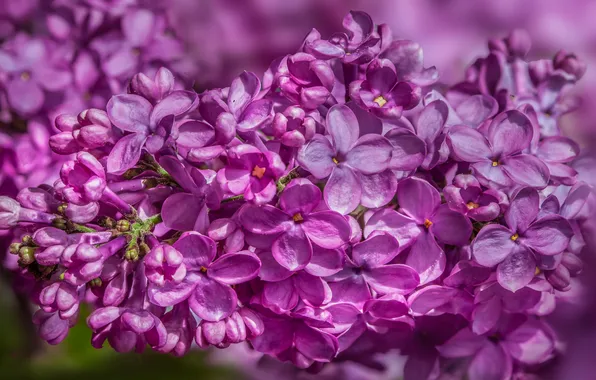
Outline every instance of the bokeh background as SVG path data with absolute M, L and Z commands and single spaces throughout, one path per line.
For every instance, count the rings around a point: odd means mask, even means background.
M 162 0 L 167 3 L 170 18 L 178 36 L 182 37 L 198 71 L 194 86 L 199 90 L 215 86 L 225 87 L 243 70 L 249 70 L 261 75 L 275 57 L 294 52 L 311 28 L 317 28 L 324 37 L 341 28 L 342 17 L 351 9 L 363 10 L 371 14 L 377 23 L 388 23 L 396 36 L 418 41 L 424 49 L 426 66 L 434 65 L 440 70 L 442 82 L 453 83 L 463 78 L 465 68 L 476 57 L 485 53 L 487 39 L 504 36 L 514 28 L 525 28 L 533 38 L 531 57 L 549 57 L 562 48 L 575 53 L 589 65 L 578 90 L 584 100 L 581 110 L 565 120 L 565 131 L 586 147 L 593 145 L 596 127 L 596 76 L 594 68 L 596 61 L 596 2 L 592 0 L 345 0 Z M 108 350 L 94 350 L 89 343 L 91 333 L 84 325 L 75 327 L 62 345 L 52 348 L 37 340 L 31 326 L 27 302 L 15 298 L 6 279 L 0 283 L 0 379 L 216 379 L 235 379 L 253 376 L 262 379 L 295 378 L 295 373 L 286 369 L 269 368 L 269 372 L 254 372 L 249 369 L 259 358 L 248 357 L 241 347 L 228 352 L 194 353 L 181 359 L 156 354 L 120 355 Z M 575 332 L 583 341 L 571 346 L 576 360 L 581 362 L 593 341 L 589 332 Z M 17 2 L 30 0 L 0 0 L 0 16 Z M 400 359 L 396 357 L 390 364 L 396 368 L 389 376 L 398 379 Z M 576 322 L 589 328 L 594 319 L 589 314 Z M 354 370 L 350 374 L 353 379 L 371 378 Z M 262 368 L 268 368 L 266 360 L 260 360 Z M 574 310 L 570 304 L 568 315 Z

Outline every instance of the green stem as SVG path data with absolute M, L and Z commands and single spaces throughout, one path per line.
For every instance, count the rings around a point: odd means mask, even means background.
M 276 184 L 278 194 L 279 193 L 283 191 L 283 190 L 292 179 L 299 178 L 300 176 L 298 172 L 299 167 L 295 167 L 295 168 L 291 170 L 288 174 L 282 177 L 278 180 Z
M 74 231 L 84 233 L 89 233 L 98 232 L 94 229 L 80 224 L 75 223 L 71 223 L 74 230 Z
M 236 195 L 238 196 L 233 196 L 222 200 L 221 203 L 228 203 L 244 199 L 243 195 Z

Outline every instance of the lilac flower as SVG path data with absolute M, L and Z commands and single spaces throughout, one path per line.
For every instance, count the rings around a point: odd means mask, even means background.
M 477 179 L 472 175 L 458 174 L 454 180 L 454 184 L 446 186 L 443 191 L 447 203 L 451 209 L 467 216 L 477 221 L 485 222 L 495 219 L 501 212 L 501 203 L 507 200 L 507 196 L 498 190 L 490 189 L 483 191 L 481 186 Z
M 226 218 L 222 218 L 213 221 L 208 228 L 207 235 L 216 242 L 217 242 L 220 247 L 222 252 L 233 253 L 243 250 L 245 245 L 244 233 L 236 221 Z
M 106 112 L 98 109 L 85 109 L 76 118 L 68 115 L 60 115 L 55 120 L 55 125 L 61 132 L 50 137 L 50 146 L 53 151 L 60 154 L 69 154 L 78 152 L 83 149 L 96 149 L 104 146 L 113 140 L 112 126 L 109 118 Z
M 177 283 L 181 282 L 186 276 L 186 267 L 183 262 L 183 255 L 173 247 L 168 245 L 159 244 L 151 249 L 151 250 L 144 259 L 146 275 L 149 282 L 158 286 L 163 286 L 166 282 Z
M 126 303 L 122 307 L 109 306 L 96 309 L 87 319 L 87 323 L 94 332 L 92 338 L 92 345 L 97 348 L 101 348 L 106 338 L 112 347 L 118 352 L 129 352 L 135 350 L 141 353 L 147 344 L 158 349 L 166 344 L 167 331 L 164 325 L 156 314 L 159 310 L 152 311 L 145 302 L 145 292 L 146 282 L 142 265 L 135 271 L 135 277 L 130 296 Z
M 62 342 L 67 336 L 70 328 L 76 324 L 76 316 L 69 319 L 63 319 L 59 317 L 59 312 L 46 312 L 40 309 L 33 314 L 33 322 L 38 328 L 38 333 L 42 339 L 52 345 L 56 345 Z
M 404 109 L 406 110 L 415 107 L 419 102 L 421 97 L 420 88 L 413 85 L 407 82 L 398 82 L 396 69 L 392 62 L 386 59 L 376 60 L 372 61 L 367 67 L 366 76 L 366 80 L 355 81 L 350 84 L 350 96 L 363 108 L 372 112 L 378 116 L 384 118 L 398 118 Z
M 211 345 L 221 348 L 226 348 L 231 344 L 243 342 L 248 338 L 253 339 L 263 333 L 264 327 L 262 320 L 257 313 L 247 308 L 242 308 L 237 311 L 235 311 L 228 317 L 222 320 L 216 322 L 206 321 L 201 321 L 196 331 L 196 335 L 195 339 L 199 347 L 206 348 Z
M 21 115 L 29 116 L 41 110 L 46 100 L 46 92 L 60 91 L 69 85 L 72 79 L 71 73 L 61 67 L 52 53 L 53 47 L 50 41 L 39 38 L 32 38 L 24 34 L 17 34 L 13 39 L 6 42 L 0 54 L 0 68 L 8 77 L 3 82 L 11 107 Z
M 536 263 L 541 255 L 550 256 L 558 254 L 565 250 L 573 233 L 567 220 L 559 215 L 548 215 L 537 219 L 539 211 L 539 197 L 537 191 L 530 188 L 522 188 L 511 201 L 509 209 L 505 213 L 506 226 L 493 224 L 485 226 L 479 233 L 472 244 L 472 250 L 474 257 L 479 264 L 489 267 L 497 265 L 497 279 L 503 287 L 514 292 L 520 289 L 529 283 L 535 275 Z
M 487 337 L 475 334 L 467 328 L 461 330 L 442 345 L 438 347 L 441 356 L 452 358 L 471 358 L 467 373 L 469 379 L 508 378 L 511 374 L 513 366 L 513 359 L 527 365 L 536 365 L 546 361 L 552 357 L 555 343 L 553 338 L 540 321 L 530 319 L 519 321 L 512 318 L 508 321 L 503 323 L 498 339 L 496 343 Z
M 320 114 L 316 111 L 307 111 L 297 106 L 288 106 L 283 112 L 279 112 L 275 114 L 272 124 L 273 132 L 274 136 L 278 138 L 283 145 L 295 148 L 299 148 L 314 137 L 317 127 L 320 123 Z
M 183 255 L 183 262 L 186 268 L 186 276 L 180 283 L 168 282 L 162 287 L 149 285 L 149 295 L 151 302 L 162 307 L 173 306 L 188 299 L 190 307 L 197 316 L 208 321 L 217 322 L 231 315 L 237 309 L 237 295 L 230 285 L 235 285 L 246 282 L 256 277 L 261 264 L 258 258 L 252 253 L 248 251 L 226 254 L 215 260 L 216 250 L 215 243 L 209 238 L 194 232 L 185 232 L 173 246 Z
M 507 187 L 517 184 L 541 188 L 546 186 L 550 177 L 549 170 L 539 158 L 521 152 L 529 147 L 533 135 L 532 126 L 528 118 L 518 111 L 507 111 L 496 116 L 488 127 L 487 138 L 476 130 L 466 127 L 452 127 L 448 135 L 448 139 L 454 155 L 459 160 L 471 163 L 477 177 L 487 183 L 493 183 L 498 186 Z
M 573 185 L 576 177 L 576 171 L 571 167 L 566 165 L 575 159 L 579 153 L 579 147 L 575 142 L 565 137 L 556 136 L 543 139 L 539 144 L 535 155 L 542 160 L 548 168 L 551 176 L 551 181 L 557 181 L 565 185 Z
M 100 200 L 106 187 L 106 177 L 104 168 L 95 157 L 90 154 L 85 152 L 80 152 L 74 161 L 70 161 L 64 164 L 60 172 L 61 182 L 59 192 L 63 195 L 66 201 L 79 205 L 83 205 Z
M 276 82 L 280 89 L 282 94 L 294 103 L 299 105 L 305 109 L 312 110 L 325 103 L 330 96 L 335 82 L 335 77 L 332 69 L 326 61 L 317 59 L 312 55 L 304 53 L 297 53 L 283 58 L 275 70 Z
M 371 236 L 363 242 L 355 244 L 352 249 L 351 259 L 347 260 L 347 264 L 343 271 L 331 277 L 334 283 L 332 289 L 334 297 L 333 302 L 349 303 L 359 308 L 363 307 L 365 302 L 372 298 L 372 290 L 377 294 L 397 294 L 406 295 L 413 291 L 421 282 L 417 272 L 412 268 L 403 264 L 391 264 L 390 262 L 397 256 L 399 245 L 396 239 L 388 234 L 380 233 Z M 341 287 L 345 288 L 343 292 L 335 292 Z
M 246 200 L 254 202 L 256 204 L 263 204 L 272 200 L 277 191 L 276 182 L 283 174 L 286 168 L 279 155 L 273 152 L 267 151 L 263 152 L 256 147 L 246 144 L 242 144 L 228 149 L 228 165 L 224 168 L 219 170 L 217 174 L 217 179 L 224 191 L 233 195 L 243 195 Z
M 260 352 L 278 357 L 281 361 L 290 361 L 300 368 L 307 368 L 315 362 L 330 362 L 335 355 L 338 349 L 338 343 L 336 338 L 332 335 L 314 327 L 309 326 L 304 320 L 290 318 L 282 315 L 262 315 L 264 325 L 267 327 L 261 335 L 252 340 L 252 345 Z
M 107 172 L 112 173 L 122 173 L 136 164 L 140 157 L 143 146 L 151 153 L 159 151 L 165 144 L 171 132 L 175 119 L 196 108 L 197 96 L 194 92 L 184 91 L 173 91 L 167 96 L 154 106 L 146 99 L 138 95 L 131 94 L 114 96 L 107 104 L 107 113 L 112 123 L 121 130 L 132 133 L 121 138 L 112 149 L 107 162 Z
M 162 216 L 165 226 L 172 229 L 184 231 L 195 231 L 205 232 L 208 226 L 207 205 L 214 207 L 218 203 L 218 199 L 214 192 L 210 189 L 204 176 L 198 169 L 192 167 L 188 169 L 179 161 L 171 156 L 164 156 L 159 160 L 162 166 L 182 188 L 183 192 L 174 193 L 165 199 Z
M 2 196 L 0 198 L 0 228 L 4 229 L 15 226 L 18 222 L 49 224 L 55 219 L 54 215 L 39 211 L 23 207 L 16 201 L 8 197 Z
M 387 139 L 379 135 L 367 134 L 359 137 L 360 129 L 356 116 L 347 106 L 333 106 L 329 111 L 326 118 L 327 130 L 331 137 L 331 141 L 322 135 L 317 135 L 299 151 L 297 159 L 301 166 L 310 172 L 316 179 L 323 179 L 329 177 L 324 192 L 325 201 L 332 210 L 345 214 L 351 213 L 360 203 L 367 207 L 379 207 L 389 202 L 394 194 L 396 181 L 394 176 L 387 170 L 391 157 L 391 144 Z
M 76 315 L 78 312 L 80 304 L 80 298 L 77 287 L 74 286 L 65 282 L 55 282 L 43 288 L 41 292 L 39 301 L 44 311 L 49 313 L 58 312 L 59 317 L 64 320 L 67 320 Z
M 341 270 L 345 253 L 340 250 L 326 249 L 314 246 L 312 260 L 303 270 L 295 271 L 290 271 L 279 264 L 270 252 L 262 251 L 257 253 L 262 265 L 258 277 L 265 282 L 259 301 L 261 305 L 279 314 L 293 310 L 301 301 L 310 306 L 319 307 L 331 301 L 331 291 L 327 283 L 320 276 L 335 274 Z
M 165 314 L 161 319 L 163 324 L 167 331 L 166 344 L 156 349 L 158 352 L 167 353 L 171 353 L 176 356 L 180 357 L 188 353 L 191 348 L 194 332 L 196 328 L 197 322 L 190 312 L 187 301 L 173 307 L 171 311 Z
M 347 242 L 349 238 L 350 228 L 346 220 L 338 213 L 331 211 L 316 211 L 321 199 L 321 192 L 316 186 L 304 179 L 294 179 L 285 189 L 280 198 L 280 209 L 269 205 L 260 206 L 252 205 L 246 205 L 240 211 L 238 217 L 243 227 L 250 232 L 255 234 L 274 237 L 271 249 L 274 258 L 283 267 L 291 271 L 295 271 L 305 268 L 311 260 L 313 253 L 313 243 L 323 248 L 335 249 L 340 247 Z
M 472 233 L 472 227 L 469 219 L 460 213 L 453 211 L 446 205 L 441 205 L 439 192 L 427 182 L 414 177 L 410 177 L 400 182 L 397 191 L 397 195 L 401 213 L 388 209 L 380 210 L 369 219 L 364 231 L 366 236 L 370 235 L 373 231 L 386 231 L 397 237 L 402 250 L 409 246 L 409 252 L 405 263 L 417 271 L 420 276 L 420 282 L 424 284 L 434 280 L 444 272 L 446 262 L 445 253 L 439 244 L 464 245 Z
M 420 44 L 413 41 L 405 40 L 395 40 L 381 53 L 380 57 L 391 61 L 394 65 L 398 74 L 398 80 L 410 82 L 418 86 L 429 86 L 435 83 L 439 78 L 438 70 L 433 66 L 428 68 L 424 68 L 423 61 L 423 53 Z

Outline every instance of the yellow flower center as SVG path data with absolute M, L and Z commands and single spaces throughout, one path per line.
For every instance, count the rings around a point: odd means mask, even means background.
M 332 160 L 336 165 L 339 164 L 339 160 L 338 162 L 337 158 L 333 157 Z
M 295 213 L 297 214 L 294 214 L 292 218 L 293 218 L 294 222 L 298 223 L 303 221 L 304 220 L 301 214 L 299 213 Z
M 519 237 L 519 236 L 516 232 L 515 234 L 510 237 L 510 238 L 512 241 L 516 241 Z
M 379 107 L 383 107 L 387 102 L 387 100 L 381 95 L 380 95 L 373 100 Z
M 27 72 L 26 71 L 21 73 L 20 77 L 22 81 L 29 81 L 31 77 L 31 75 Z
M 205 273 L 207 272 L 207 268 L 206 268 L 202 266 L 200 269 L 200 272 Z
M 424 222 L 425 229 L 426 227 L 427 229 L 431 227 L 433 223 L 433 222 L 428 219 L 427 218 Z
M 466 205 L 469 210 L 476 209 L 479 207 L 479 204 L 471 201 L 466 204 Z
M 253 176 L 259 179 L 262 179 L 266 171 L 266 168 L 262 168 L 257 165 L 253 168 L 252 174 L 251 172 L 252 176 Z
M 499 165 L 499 162 L 497 161 L 493 161 L 492 164 L 493 167 L 495 167 Z

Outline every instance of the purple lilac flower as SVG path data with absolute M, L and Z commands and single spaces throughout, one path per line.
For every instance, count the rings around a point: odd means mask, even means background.
M 526 116 L 517 111 L 508 111 L 495 117 L 488 128 L 486 138 L 479 131 L 468 127 L 452 127 L 448 135 L 448 139 L 454 156 L 459 160 L 471 163 L 477 177 L 483 181 L 490 182 L 503 187 L 509 187 L 516 184 L 542 188 L 546 186 L 550 177 L 549 171 L 545 164 L 537 157 L 522 153 L 525 149 L 529 148 L 533 133 L 531 122 Z
M 201 318 L 208 321 L 217 322 L 231 315 L 237 309 L 237 294 L 231 286 L 245 282 L 256 277 L 261 265 L 259 260 L 253 253 L 246 251 L 227 254 L 215 260 L 216 250 L 215 243 L 209 238 L 193 232 L 187 232 L 174 244 L 174 248 L 178 250 L 183 256 L 183 263 L 186 268 L 186 275 L 181 282 L 167 281 L 164 286 L 149 285 L 149 296 L 152 302 L 162 307 L 173 306 L 188 299 L 191 310 Z
M 9 252 L 4 262 L 26 294 L 40 309 L 33 318 L 42 338 L 55 345 L 66 337 L 84 303 L 91 304 L 92 346 L 99 348 L 107 341 L 117 352 L 150 349 L 181 356 L 189 352 L 193 339 L 199 348 L 246 345 L 270 362 L 290 362 L 289 373 L 302 377 L 301 369 L 332 376 L 347 372 L 346 362 L 378 370 L 380 355 L 405 354 L 404 378 L 528 378 L 538 375 L 552 358 L 561 355 L 560 314 L 575 314 L 584 290 L 577 276 L 589 270 L 587 250 L 592 246 L 591 213 L 594 203 L 589 173 L 591 163 L 572 140 L 560 135 L 559 116 L 574 107 L 566 92 L 585 72 L 576 56 L 562 52 L 549 61 L 525 62 L 530 40 L 521 32 L 489 43 L 490 53 L 467 70 L 465 82 L 424 89 L 437 81 L 437 69 L 423 66 L 422 50 L 416 42 L 394 38 L 388 25 L 375 25 L 369 15 L 355 10 L 343 19 L 344 32 L 325 39 L 314 29 L 294 51 L 285 51 L 262 77 L 244 71 L 226 87 L 206 90 L 200 94 L 185 90 L 184 65 L 175 36 L 164 36 L 164 9 L 150 5 L 88 1 L 74 8 L 65 3 L 61 13 L 48 7 L 48 44 L 69 50 L 53 50 L 75 82 L 47 98 L 35 115 L 23 115 L 11 109 L 5 93 L 0 94 L 0 117 L 15 130 L 24 116 L 30 130 L 48 131 L 51 119 L 60 132 L 50 139 L 51 150 L 68 156 L 55 184 L 21 189 L 16 186 L 47 175 L 35 170 L 50 163 L 47 155 L 37 158 L 36 151 L 47 152 L 48 133 L 1 138 L 3 160 L 0 187 L 16 197 L 0 196 L 0 227 Z M 111 98 L 106 107 L 101 100 L 120 89 L 128 91 Z M 34 157 L 28 167 L 14 157 Z M 126 56 L 128 66 L 115 65 Z M 142 68 L 129 82 L 125 77 Z
M 440 244 L 462 245 L 467 242 L 472 231 L 470 220 L 460 213 L 452 210 L 445 204 L 441 205 L 440 193 L 427 182 L 421 179 L 411 177 L 400 182 L 397 191 L 397 195 L 401 213 L 390 209 L 383 209 L 374 214 L 368 221 L 364 231 L 365 235 L 369 235 L 374 231 L 386 231 L 397 237 L 402 250 L 409 246 L 409 251 L 406 263 L 417 271 L 423 284 L 435 279 L 444 272 L 446 260 L 445 253 Z
M 329 111 L 326 118 L 327 130 L 331 137 L 331 141 L 325 136 L 317 135 L 299 151 L 297 159 L 301 166 L 310 172 L 316 179 L 324 179 L 329 177 L 324 192 L 325 201 L 332 210 L 345 214 L 351 213 L 360 203 L 367 207 L 379 207 L 389 202 L 395 190 L 396 179 L 387 169 L 391 158 L 391 144 L 387 139 L 381 136 L 370 134 L 360 136 L 360 128 L 355 114 L 347 106 L 334 106 Z
M 565 250 L 573 233 L 567 220 L 559 215 L 550 215 L 536 219 L 539 212 L 539 196 L 536 190 L 529 188 L 522 188 L 513 198 L 508 209 L 505 213 L 506 226 L 498 225 L 487 225 L 479 232 L 472 245 L 472 250 L 474 257 L 481 265 L 491 267 L 497 265 L 497 279 L 503 287 L 515 292 L 529 283 L 535 277 L 536 263 L 541 255 L 550 256 L 558 254 Z
M 350 228 L 346 220 L 336 212 L 328 210 L 317 211 L 321 198 L 321 190 L 306 179 L 297 179 L 292 181 L 280 196 L 280 209 L 269 205 L 260 206 L 252 205 L 245 205 L 239 213 L 239 219 L 244 228 L 255 234 L 269 236 L 274 238 L 271 250 L 274 258 L 281 266 L 291 271 L 296 271 L 307 266 L 313 255 L 313 244 L 329 249 L 339 248 L 348 241 Z

